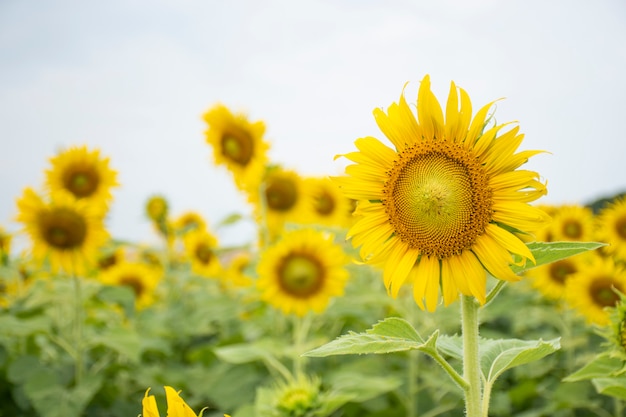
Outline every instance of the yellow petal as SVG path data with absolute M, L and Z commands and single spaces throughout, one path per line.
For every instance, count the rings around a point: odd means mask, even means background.
M 521 278 L 511 270 L 510 266 L 513 262 L 512 257 L 508 251 L 497 244 L 490 236 L 484 234 L 477 238 L 472 246 L 472 250 L 476 255 L 486 270 L 497 279 L 509 281 L 517 281 Z
M 437 304 L 439 293 L 440 266 L 438 258 L 432 257 L 422 256 L 419 263 L 414 269 L 415 277 L 413 289 L 413 293 L 414 299 L 423 311 L 425 307 L 424 300 L 426 301 L 426 308 L 430 311 L 434 311 Z

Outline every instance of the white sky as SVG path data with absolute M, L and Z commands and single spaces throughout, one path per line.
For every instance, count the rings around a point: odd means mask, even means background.
M 155 192 L 167 196 L 174 216 L 190 209 L 202 213 L 213 225 L 232 212 L 249 212 L 225 169 L 213 166 L 210 147 L 204 141 L 202 113 L 218 101 L 266 122 L 271 159 L 306 175 L 340 174 L 345 163 L 332 160 L 335 154 L 353 151 L 355 138 L 369 135 L 383 138 L 372 118 L 373 107 L 388 108 L 408 80 L 407 98 L 413 102 L 420 79 L 429 72 L 436 95 L 444 103 L 451 79 L 470 93 L 475 109 L 501 96 L 496 115 L 498 122 L 518 120 L 526 138 L 521 148 L 548 150 L 528 164 L 548 180 L 549 192 L 543 203 L 581 203 L 626 190 L 626 138 L 624 134 L 626 79 L 626 1 L 569 0 L 375 1 L 371 0 L 325 1 L 253 0 L 239 1 L 179 0 L 37 1 L 1 0 L 0 9 L 0 226 L 17 231 L 15 201 L 26 186 L 41 187 L 49 160 L 60 148 L 86 144 L 110 157 L 122 186 L 114 191 L 115 198 L 107 225 L 113 237 L 148 242 L 155 237 L 143 212 L 146 199 Z M 217 231 L 224 244 L 252 241 L 251 223 Z

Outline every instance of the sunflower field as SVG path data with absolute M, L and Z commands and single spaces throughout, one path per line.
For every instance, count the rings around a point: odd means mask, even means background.
M 242 220 L 237 214 L 218 222 L 192 210 L 174 218 L 166 195 L 146 195 L 144 216 L 161 240 L 154 246 L 121 240 L 107 232 L 107 216 L 119 183 L 114 158 L 80 144 L 51 155 L 43 184 L 35 184 L 14 198 L 18 233 L 0 229 L 0 417 L 230 416 L 235 417 L 409 417 L 464 416 L 472 417 L 623 416 L 626 409 L 626 195 L 616 195 L 585 205 L 542 205 L 548 186 L 539 173 L 521 167 L 541 150 L 525 150 L 519 125 L 494 122 L 492 102 L 475 110 L 467 92 L 453 83 L 443 106 L 431 91 L 429 76 L 423 77 L 415 103 L 403 96 L 386 108 L 373 111 L 382 135 L 357 139 L 353 150 L 331 149 L 350 162 L 342 176 L 307 177 L 268 158 L 264 124 L 219 103 L 205 112 L 205 137 L 215 164 L 225 169 L 250 206 L 256 230 L 244 246 L 221 246 L 216 231 Z M 11 243 L 17 235 L 27 238 L 28 247 L 16 252 Z

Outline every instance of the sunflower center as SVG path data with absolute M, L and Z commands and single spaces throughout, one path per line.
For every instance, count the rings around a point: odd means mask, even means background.
M 130 287 L 134 292 L 137 297 L 141 296 L 145 290 L 145 287 L 140 277 L 133 275 L 122 276 L 119 280 L 119 284 Z
M 205 244 L 198 244 L 195 249 L 195 256 L 197 260 L 206 265 L 210 263 L 214 256 L 213 251 L 209 245 Z
M 76 168 L 78 169 L 71 170 L 67 172 L 64 178 L 64 184 L 65 188 L 78 198 L 90 197 L 97 189 L 100 181 L 98 174 L 95 170 L 86 168 Z
M 417 249 L 424 255 L 442 258 L 458 254 L 462 251 L 470 248 L 477 237 L 483 233 L 492 216 L 492 192 L 488 185 L 487 175 L 479 161 L 471 151 L 455 143 L 444 141 L 424 141 L 407 148 L 399 153 L 394 165 L 388 173 L 389 177 L 383 188 L 385 210 L 396 235 L 413 249 Z
M 621 239 L 626 240 L 626 216 L 623 216 L 618 219 L 617 220 L 615 224 L 615 230 L 618 235 Z
M 333 213 L 336 204 L 334 199 L 328 192 L 323 192 L 319 195 L 318 195 L 315 201 L 315 209 L 317 213 L 323 216 L 329 215 L 329 214 Z
M 73 249 L 81 246 L 85 240 L 87 235 L 87 224 L 84 218 L 78 213 L 72 210 L 65 208 L 57 208 L 41 213 L 39 220 L 39 227 L 41 231 L 43 239 L 51 246 L 59 250 Z
M 613 307 L 618 303 L 619 297 L 612 287 L 617 287 L 618 290 L 622 291 L 610 277 L 601 277 L 596 279 L 595 279 L 590 288 L 590 296 L 596 305 L 602 307 Z
M 549 276 L 551 280 L 559 284 L 563 285 L 565 282 L 568 276 L 578 271 L 574 264 L 566 260 L 562 260 L 550 264 L 549 272 Z
M 573 220 L 568 220 L 563 223 L 562 230 L 563 234 L 568 238 L 574 240 L 580 239 L 582 236 L 583 229 L 581 224 L 577 221 Z
M 306 254 L 289 254 L 278 267 L 279 283 L 284 292 L 296 297 L 306 298 L 318 292 L 322 285 L 324 278 L 323 269 L 318 260 Z
M 273 178 L 266 186 L 265 194 L 268 207 L 273 210 L 280 211 L 289 211 L 295 204 L 298 197 L 296 184 L 291 180 L 287 178 Z
M 249 135 L 245 132 L 240 132 L 236 134 L 231 132 L 226 132 L 221 139 L 221 146 L 222 154 L 234 162 L 242 166 L 246 166 L 252 158 L 253 152 L 253 142 Z

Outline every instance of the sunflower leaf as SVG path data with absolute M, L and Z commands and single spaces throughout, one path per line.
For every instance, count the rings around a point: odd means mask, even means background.
M 602 394 L 611 396 L 619 399 L 626 400 L 626 376 L 621 376 L 617 377 L 596 378 L 592 380 L 592 383 L 596 389 L 597 392 Z
M 598 242 L 533 242 L 526 244 L 535 258 L 536 263 L 528 262 L 523 266 L 512 265 L 511 267 L 515 273 L 520 273 L 526 270 L 554 262 L 588 251 L 598 249 L 606 244 Z
M 486 380 L 492 383 L 504 372 L 509 369 L 538 360 L 560 349 L 560 343 L 559 339 L 555 339 L 548 341 L 539 340 L 537 341 L 528 341 L 516 339 L 494 340 L 484 339 L 480 341 L 480 360 L 481 370 Z
M 607 354 L 602 354 L 597 356 L 591 361 L 577 371 L 562 380 L 566 382 L 574 382 L 582 380 L 587 380 L 595 378 L 612 376 L 616 374 L 623 369 L 624 365 L 622 360 L 618 358 L 612 357 Z
M 354 354 L 380 354 L 404 351 L 412 349 L 429 349 L 434 342 L 431 341 L 432 337 L 425 343 L 421 337 L 413 327 L 405 320 L 395 317 L 391 317 L 379 322 L 364 333 L 359 333 L 351 332 L 336 339 L 324 345 L 303 354 L 303 356 L 316 357 L 322 357 L 335 355 Z

